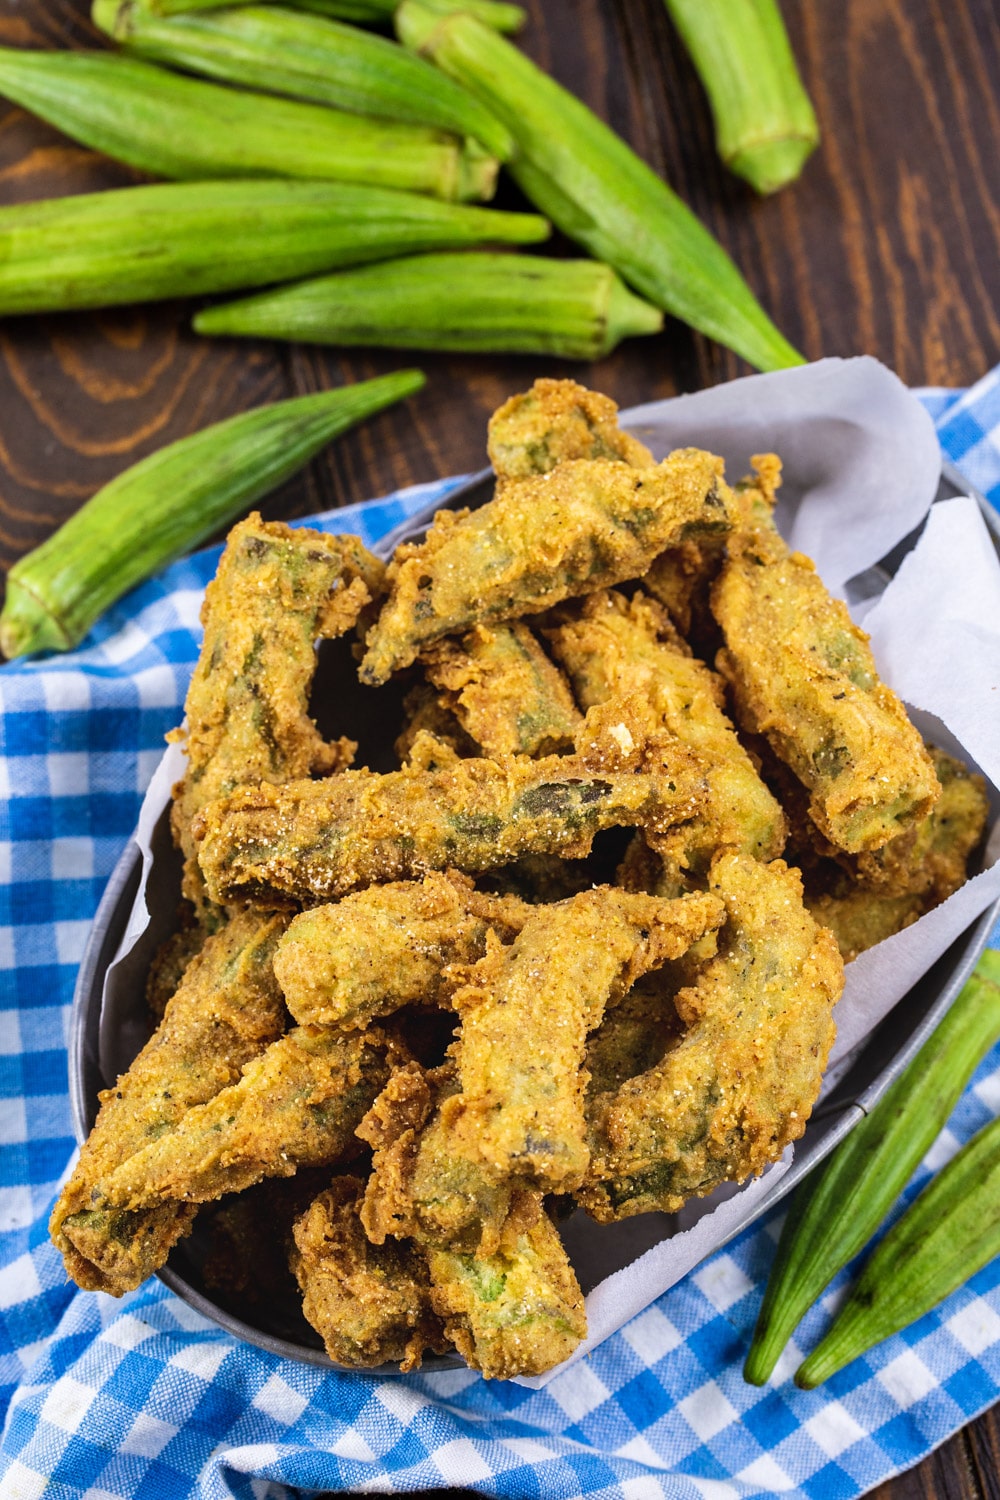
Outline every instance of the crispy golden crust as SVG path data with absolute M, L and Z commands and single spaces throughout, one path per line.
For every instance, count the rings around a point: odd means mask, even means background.
M 631 599 L 612 591 L 594 594 L 584 601 L 577 616 L 546 632 L 558 659 L 566 668 L 581 706 L 585 708 L 625 695 L 638 694 L 648 703 L 653 723 L 666 728 L 704 760 L 709 794 L 704 811 L 690 822 L 652 841 L 658 852 L 682 874 L 704 875 L 716 850 L 728 846 L 765 861 L 778 856 L 784 847 L 785 822 L 781 807 L 761 779 L 724 711 L 722 682 L 695 658 L 673 629 L 661 606 L 638 591 Z
M 202 609 L 203 645 L 185 700 L 186 728 L 179 736 L 189 757 L 185 774 L 174 790 L 173 831 L 186 857 L 184 894 L 198 905 L 204 900 L 190 832 L 192 818 L 210 801 L 231 791 L 236 785 L 256 781 L 280 782 L 315 773 L 327 773 L 349 764 L 355 745 L 346 739 L 330 745 L 322 739 L 308 713 L 308 694 L 315 668 L 316 637 L 336 637 L 354 626 L 362 609 L 380 589 L 385 567 L 353 536 L 335 536 L 263 521 L 255 512 L 231 530 L 215 579 L 209 584 Z
M 374 1148 L 373 1167 L 361 1215 L 367 1233 L 373 1243 L 382 1243 L 386 1237 L 411 1238 L 422 1245 L 474 1252 L 495 1250 L 519 1185 L 511 1179 L 496 1178 L 471 1158 L 456 1153 L 441 1110 L 459 1089 L 454 1063 L 429 1071 L 412 1061 L 396 1070 L 356 1132 Z
M 583 1296 L 556 1229 L 536 1199 L 532 1223 L 526 1226 L 523 1208 L 510 1216 L 497 1249 L 487 1257 L 431 1249 L 427 1253 L 432 1285 L 432 1304 L 444 1321 L 446 1333 L 472 1368 L 480 1370 L 487 1379 L 539 1374 L 568 1358 L 587 1331 Z
M 678 741 L 649 738 L 648 716 L 626 701 L 590 715 L 581 736 L 581 754 L 562 757 L 460 760 L 445 746 L 419 741 L 409 764 L 398 772 L 382 775 L 352 770 L 329 779 L 243 789 L 205 809 L 198 824 L 199 858 L 211 896 L 222 904 L 250 900 L 276 905 L 283 901 L 337 898 L 365 885 L 410 878 L 430 870 L 456 867 L 472 874 L 496 868 L 523 853 L 558 853 L 571 858 L 586 854 L 598 829 L 642 824 L 658 831 L 694 814 L 705 793 L 699 763 Z M 433 750 L 434 769 L 428 769 L 427 745 Z
M 691 1197 L 704 1195 L 726 1180 L 742 1181 L 779 1157 L 785 1146 L 803 1133 L 835 1032 L 830 1012 L 842 989 L 844 968 L 831 933 L 814 922 L 802 904 L 800 876 L 779 860 L 763 866 L 745 856 L 723 854 L 714 865 L 709 885 L 726 903 L 727 921 L 719 935 L 719 951 L 692 987 L 681 990 L 673 1001 L 687 1032 L 656 1067 L 593 1100 L 590 1116 L 592 1160 L 588 1181 L 576 1196 L 586 1210 L 604 1222 L 656 1209 L 675 1210 Z
M 240 1078 L 242 1068 L 282 1034 L 288 1017 L 272 967 L 273 953 L 287 920 L 271 913 L 236 914 L 190 962 L 156 1032 L 115 1086 L 102 1092 L 100 1114 L 50 1218 L 50 1233 L 73 1279 L 86 1289 L 120 1295 L 138 1285 L 161 1264 L 178 1238 L 189 1232 L 194 1211 L 184 1204 L 158 1204 L 155 1198 L 138 1212 L 122 1212 L 103 1203 L 104 1184 L 131 1156 L 177 1126 L 190 1108 L 205 1103 Z
M 356 1154 L 355 1128 L 390 1075 L 392 1047 L 379 1032 L 344 1033 L 312 1028 L 294 1028 L 246 1065 L 240 1080 L 204 1104 L 189 1108 L 172 1129 L 137 1152 L 101 1183 L 101 1203 L 135 1210 L 168 1198 L 187 1203 L 206 1202 L 243 1189 L 267 1177 L 289 1176 L 303 1166 L 333 1165 Z
M 433 1308 L 426 1260 L 411 1246 L 392 1240 L 376 1247 L 367 1239 L 358 1217 L 365 1184 L 357 1177 L 340 1176 L 314 1200 L 295 1222 L 290 1262 L 302 1292 L 304 1315 L 323 1339 L 327 1353 L 335 1362 L 355 1368 L 371 1368 L 389 1361 L 398 1362 L 404 1372 L 417 1368 L 426 1349 L 442 1352 L 448 1346 Z
M 528 392 L 513 396 L 492 415 L 488 429 L 488 454 L 498 479 L 514 479 L 547 473 L 566 460 L 585 459 L 616 460 L 638 468 L 653 467 L 654 460 L 646 446 L 619 428 L 617 403 L 569 380 L 538 379 Z
M 511 1177 L 545 1192 L 566 1192 L 579 1185 L 589 1162 L 583 1104 L 586 1076 L 583 1069 L 587 1035 L 601 1023 L 606 1006 L 619 1000 L 638 976 L 681 954 L 708 931 L 721 925 L 725 908 L 715 895 L 692 895 L 673 902 L 601 886 L 555 906 L 537 906 L 508 948 L 496 942 L 470 972 L 468 985 L 454 995 L 462 1024 L 455 1052 L 462 1092 L 442 1104 L 441 1115 L 452 1152 L 477 1162 L 495 1177 Z
M 403 722 L 394 744 L 394 751 L 399 762 L 403 764 L 410 760 L 414 747 L 423 735 L 448 746 L 457 754 L 463 757 L 475 755 L 478 751 L 477 745 L 463 729 L 451 709 L 442 705 L 441 694 L 427 682 L 419 682 L 409 689 L 403 700 Z
M 461 981 L 453 966 L 472 964 L 486 953 L 488 931 L 509 942 L 526 920 L 531 908 L 516 898 L 477 892 L 469 879 L 452 870 L 447 874 L 429 873 L 422 881 L 400 882 L 358 891 L 339 902 L 310 909 L 293 920 L 275 955 L 275 971 L 293 1016 L 300 1024 L 359 1028 L 408 1004 L 451 1006 L 454 989 Z
M 732 688 L 740 721 L 749 730 L 765 735 L 776 753 L 810 790 L 810 815 L 831 842 L 852 853 L 876 849 L 929 812 L 940 791 L 929 756 L 898 698 L 881 682 L 864 633 L 852 624 L 844 604 L 830 597 L 808 558 L 790 552 L 772 526 L 748 526 L 730 540 L 728 558 L 712 590 L 712 607 L 726 639 L 716 663 Z
M 845 962 L 911 924 L 956 891 L 967 878 L 970 857 L 982 841 L 989 813 L 985 781 L 948 754 L 933 748 L 929 751 L 943 791 L 938 802 L 926 818 L 876 851 L 851 857 L 826 845 L 821 854 L 807 860 L 804 874 L 807 906 L 817 921 L 833 930 Z
M 720 459 L 696 449 L 684 449 L 649 470 L 600 459 L 566 461 L 549 474 L 503 483 L 492 502 L 471 513 L 440 512 L 422 544 L 401 547 L 387 574 L 390 595 L 369 635 L 360 674 L 363 681 L 374 686 L 414 660 L 420 649 L 443 636 L 539 612 L 567 598 L 641 575 L 657 553 L 689 536 L 729 530 L 730 502 Z
M 570 749 L 582 722 L 567 682 L 524 622 L 509 625 L 477 626 L 460 640 L 445 639 L 428 647 L 421 657 L 429 681 L 441 691 L 440 705 L 453 713 L 471 739 L 489 756 L 522 755 L 534 756 L 562 752 Z

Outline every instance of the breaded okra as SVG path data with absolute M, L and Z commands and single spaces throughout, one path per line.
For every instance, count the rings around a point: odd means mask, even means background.
M 673 1211 L 725 1181 L 742 1181 L 779 1157 L 787 1144 L 801 1136 L 817 1094 L 834 1032 L 831 1010 L 843 987 L 843 965 L 833 935 L 814 921 L 802 904 L 800 875 L 779 859 L 765 866 L 744 855 L 724 853 L 714 862 L 709 885 L 725 901 L 726 921 L 719 934 L 718 952 L 693 984 L 678 991 L 673 1002 L 686 1032 L 656 1066 L 589 1102 L 591 1166 L 577 1201 L 603 1223 L 654 1210 Z
M 498 1248 L 500 1232 L 522 1187 L 514 1178 L 496 1178 L 475 1160 L 454 1151 L 442 1110 L 458 1092 L 459 1083 L 453 1062 L 429 1071 L 412 1061 L 397 1069 L 356 1131 L 374 1150 L 373 1166 L 361 1218 L 371 1242 L 381 1244 L 387 1237 L 410 1238 L 420 1244 L 489 1254 Z
M 705 808 L 693 821 L 650 842 L 682 880 L 687 874 L 703 878 L 716 850 L 728 846 L 763 860 L 778 856 L 784 847 L 785 821 L 781 807 L 762 780 L 723 709 L 722 681 L 694 656 L 673 629 L 662 606 L 638 591 L 630 600 L 617 591 L 602 591 L 583 600 L 578 615 L 547 633 L 558 660 L 566 667 L 581 707 L 587 708 L 625 694 L 642 694 L 655 721 L 667 728 L 704 759 L 709 794 Z
M 360 668 L 362 681 L 375 686 L 412 661 L 424 646 L 446 635 L 466 632 L 476 624 L 490 624 L 537 613 L 565 599 L 642 575 L 657 553 L 688 538 L 728 531 L 731 521 L 729 491 L 722 476 L 722 459 L 696 449 L 683 449 L 651 468 L 639 469 L 607 459 L 566 460 L 547 474 L 502 482 L 492 500 L 472 513 L 439 512 L 423 543 L 400 546 L 386 576 L 390 594 L 367 638 L 367 651 Z
M 454 1050 L 462 1092 L 440 1106 L 450 1152 L 478 1163 L 496 1178 L 512 1177 L 544 1192 L 567 1192 L 580 1185 L 589 1162 L 584 1111 L 586 1035 L 600 1025 L 606 1008 L 622 997 L 637 977 L 680 955 L 723 921 L 724 907 L 716 895 L 694 894 L 672 901 L 604 886 L 582 893 L 556 905 L 534 907 L 516 939 L 506 948 L 494 939 L 453 1000 L 463 1023 Z
M 442 1352 L 448 1347 L 440 1321 L 432 1309 L 429 1276 L 425 1257 L 410 1245 L 394 1240 L 376 1246 L 367 1239 L 358 1216 L 365 1185 L 357 1176 L 338 1176 L 295 1221 L 290 1262 L 302 1292 L 304 1316 L 323 1339 L 326 1350 L 333 1361 L 354 1368 L 371 1368 L 392 1360 L 405 1372 L 417 1368 L 426 1349 Z
M 123 1163 L 176 1127 L 190 1108 L 206 1103 L 241 1077 L 241 1069 L 283 1033 L 288 1016 L 272 967 L 273 953 L 288 919 L 264 912 L 236 913 L 189 964 L 156 1032 L 115 1085 L 102 1093 L 100 1114 L 50 1218 L 50 1233 L 71 1277 L 83 1288 L 119 1295 L 137 1286 L 165 1260 L 174 1243 L 190 1230 L 194 1209 L 185 1203 L 152 1203 L 126 1211 L 104 1203 L 104 1186 Z
M 204 1104 L 189 1109 L 171 1129 L 133 1155 L 100 1184 L 101 1202 L 118 1207 L 139 1208 L 166 1198 L 186 1203 L 206 1202 L 255 1184 L 266 1177 L 292 1176 L 300 1167 L 334 1165 L 356 1153 L 355 1128 L 388 1078 L 393 1046 L 379 1031 L 343 1033 L 317 1028 L 294 1028 L 247 1065 L 240 1080 Z
M 568 1358 L 588 1330 L 582 1292 L 555 1226 L 537 1199 L 520 1204 L 506 1222 L 498 1248 L 488 1256 L 461 1253 L 446 1249 L 428 1249 L 432 1306 L 443 1320 L 446 1333 L 472 1368 L 477 1369 L 488 1379 L 543 1373 Z
M 173 836 L 185 855 L 184 893 L 198 905 L 204 896 L 191 833 L 192 818 L 209 802 L 228 793 L 237 785 L 258 781 L 280 782 L 335 770 L 349 764 L 355 748 L 349 739 L 327 744 L 308 715 L 308 695 L 316 664 L 315 639 L 339 636 L 354 626 L 362 609 L 380 588 L 385 568 L 354 536 L 329 536 L 313 530 L 263 522 L 255 512 L 231 530 L 215 579 L 208 585 L 201 615 L 205 638 L 185 701 L 186 725 L 177 735 L 188 753 L 185 774 L 174 790 Z
M 459 640 L 447 638 L 428 647 L 421 657 L 428 680 L 441 691 L 440 705 L 452 712 L 468 735 L 489 755 L 542 755 L 569 750 L 583 721 L 564 675 L 549 658 L 526 624 L 518 622 L 508 625 L 478 626 Z
M 740 723 L 748 730 L 765 735 L 776 754 L 785 761 L 810 791 L 810 816 L 833 844 L 851 853 L 877 849 L 928 813 L 941 792 L 932 763 L 899 698 L 879 678 L 866 634 L 853 624 L 844 603 L 830 596 L 809 559 L 789 550 L 768 517 L 756 506 L 748 521 L 728 540 L 726 560 L 712 588 L 711 605 L 726 642 L 716 664 L 731 686 Z
M 471 880 L 452 870 L 447 875 L 431 872 L 420 881 L 397 882 L 358 891 L 336 903 L 311 908 L 294 918 L 275 956 L 275 971 L 293 1016 L 299 1024 L 359 1028 L 408 1004 L 449 1006 L 458 982 L 453 966 L 471 964 L 485 955 L 489 931 L 510 942 L 531 910 L 523 901 L 476 891 Z
M 648 715 L 626 700 L 591 712 L 581 734 L 579 754 L 531 759 L 460 759 L 447 747 L 422 736 L 406 768 L 382 775 L 353 770 L 325 780 L 244 788 L 205 809 L 198 822 L 199 858 L 211 897 L 222 904 L 249 900 L 276 905 L 287 900 L 331 900 L 368 884 L 415 877 L 429 870 L 454 867 L 473 874 L 502 866 L 522 853 L 559 853 L 569 858 L 585 856 L 597 831 L 614 826 L 646 826 L 659 831 L 694 814 L 705 795 L 699 761 L 677 741 L 648 738 Z
M 611 398 L 590 390 L 571 380 L 537 379 L 529 391 L 510 398 L 489 418 L 487 451 L 498 479 L 517 479 L 550 472 L 558 463 L 578 459 L 613 459 L 637 468 L 651 468 L 655 462 L 647 447 L 618 426 L 618 407 Z
M 804 876 L 806 904 L 816 920 L 833 930 L 845 962 L 917 920 L 957 890 L 967 880 L 969 858 L 982 841 L 989 810 L 985 782 L 956 759 L 932 747 L 930 753 L 943 792 L 928 817 L 875 851 L 851 857 L 830 848 L 828 856 L 806 861 Z

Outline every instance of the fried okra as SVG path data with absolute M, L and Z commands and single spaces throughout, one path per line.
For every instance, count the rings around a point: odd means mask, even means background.
M 375 1246 L 366 1237 L 358 1215 L 365 1185 L 358 1177 L 340 1176 L 308 1206 L 294 1224 L 290 1262 L 302 1292 L 304 1315 L 323 1339 L 326 1351 L 335 1362 L 354 1368 L 371 1368 L 393 1360 L 404 1372 L 417 1368 L 426 1349 L 442 1352 L 448 1345 L 432 1306 L 427 1260 L 414 1247 L 393 1239 Z
M 488 455 L 499 480 L 523 478 L 547 473 L 566 460 L 587 459 L 616 460 L 637 468 L 652 468 L 655 462 L 647 447 L 618 426 L 618 407 L 612 399 L 568 380 L 538 379 L 528 392 L 513 396 L 492 415 L 488 429 Z
M 547 656 L 536 638 L 523 622 L 492 627 L 478 626 L 459 640 L 445 639 L 427 648 L 421 657 L 428 680 L 441 691 L 440 705 L 454 714 L 464 730 L 488 756 L 541 755 L 569 750 L 578 732 L 582 719 L 564 675 Z
M 354 1131 L 391 1072 L 392 1044 L 377 1031 L 345 1033 L 316 1028 L 294 1028 L 246 1065 L 241 1079 L 204 1104 L 189 1108 L 172 1128 L 134 1154 L 100 1183 L 100 1201 L 108 1206 L 136 1209 L 167 1198 L 191 1204 L 210 1201 L 268 1178 L 293 1175 L 300 1167 L 334 1164 L 357 1153 Z
M 553 651 L 570 676 L 578 700 L 585 709 L 625 694 L 639 694 L 647 703 L 654 723 L 664 726 L 703 759 L 709 792 L 705 808 L 695 819 L 650 842 L 681 876 L 704 876 L 716 850 L 728 846 L 766 861 L 782 853 L 786 823 L 779 803 L 764 784 L 723 709 L 723 689 L 720 680 L 691 653 L 673 629 L 663 608 L 639 591 L 629 600 L 617 591 L 601 591 L 583 601 L 576 616 L 547 632 Z
M 178 1126 L 190 1108 L 206 1103 L 239 1079 L 243 1068 L 283 1034 L 288 1016 L 272 967 L 274 950 L 288 920 L 268 913 L 237 913 L 191 960 L 156 1032 L 115 1085 L 100 1094 L 101 1109 L 77 1163 L 52 1212 L 49 1230 L 70 1274 L 80 1287 L 120 1295 L 135 1287 L 161 1265 L 175 1242 L 190 1230 L 194 1209 L 184 1203 L 151 1200 L 125 1210 L 104 1200 L 104 1185 L 131 1157 Z
M 202 609 L 203 643 L 185 701 L 186 727 L 177 733 L 188 755 L 184 777 L 175 787 L 172 823 L 175 839 L 185 856 L 184 894 L 199 907 L 205 901 L 191 833 L 192 818 L 209 802 L 248 782 L 280 782 L 332 771 L 349 764 L 355 746 L 348 740 L 324 742 L 308 713 L 308 693 L 316 665 L 315 639 L 339 636 L 355 626 L 362 609 L 379 592 L 385 569 L 354 536 L 335 536 L 265 521 L 255 512 L 231 530 L 215 579 L 209 584 Z
M 830 596 L 809 559 L 790 551 L 768 517 L 761 519 L 756 507 L 747 525 L 737 530 L 727 543 L 727 558 L 712 588 L 712 608 L 726 641 L 716 663 L 732 688 L 739 720 L 746 729 L 762 734 L 810 791 L 810 816 L 832 843 L 851 853 L 877 849 L 928 813 L 941 792 L 931 761 L 900 700 L 880 681 L 865 633 L 853 624 L 844 604 Z
M 569 597 L 640 576 L 658 552 L 689 537 L 729 530 L 730 501 L 720 459 L 696 449 L 683 449 L 651 468 L 639 469 L 602 459 L 566 460 L 548 474 L 504 482 L 491 502 L 470 513 L 439 512 L 423 543 L 401 546 L 386 575 L 390 594 L 369 634 L 360 673 L 363 682 L 375 686 L 413 661 L 421 649 L 444 636 L 537 613 Z
M 199 858 L 211 896 L 221 903 L 249 900 L 275 905 L 292 900 L 330 900 L 369 884 L 409 878 L 452 866 L 472 874 L 500 867 L 523 853 L 558 853 L 570 858 L 586 855 L 596 832 L 607 827 L 644 825 L 659 831 L 694 814 L 705 794 L 699 762 L 677 741 L 643 736 L 642 713 L 625 701 L 587 719 L 578 755 L 461 760 L 448 747 L 423 737 L 406 768 L 382 775 L 352 770 L 326 780 L 244 788 L 206 809 L 198 823 Z
M 427 1253 L 432 1304 L 444 1323 L 446 1333 L 472 1368 L 480 1370 L 487 1379 L 539 1374 L 566 1360 L 588 1332 L 582 1293 L 556 1229 L 538 1199 L 519 1206 L 506 1221 L 498 1248 L 487 1257 L 431 1248 Z
M 787 1144 L 801 1136 L 817 1094 L 834 1033 L 831 1011 L 843 987 L 843 965 L 833 934 L 816 923 L 802 904 L 800 876 L 779 860 L 763 865 L 744 855 L 726 853 L 715 860 L 708 885 L 726 904 L 726 920 L 718 936 L 718 951 L 693 984 L 678 991 L 673 1004 L 686 1032 L 657 1065 L 589 1103 L 591 1167 L 577 1201 L 602 1223 L 657 1209 L 672 1211 L 726 1181 L 742 1181 L 779 1157 Z
M 523 924 L 531 908 L 514 897 L 493 896 L 476 890 L 471 880 L 453 871 L 446 874 L 430 873 L 420 881 L 397 882 L 356 892 L 337 903 L 315 907 L 294 918 L 275 955 L 275 971 L 293 1016 L 301 1024 L 359 1028 L 406 1005 L 451 1006 L 453 992 L 460 980 L 455 968 L 473 963 L 485 955 L 490 930 L 509 942 Z

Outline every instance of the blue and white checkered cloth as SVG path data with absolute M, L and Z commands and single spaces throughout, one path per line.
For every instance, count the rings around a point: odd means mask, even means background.
M 166 732 L 177 722 L 196 649 L 199 596 L 219 557 L 215 549 L 178 564 L 127 597 L 71 656 L 3 667 L 0 680 L 0 1375 L 5 1423 L 0 1444 L 0 1493 L 18 1500 L 52 1497 L 276 1500 L 299 1491 L 402 1492 L 456 1485 L 506 1497 L 600 1496 L 604 1500 L 737 1500 L 776 1495 L 848 1500 L 914 1463 L 1000 1396 L 1000 1260 L 933 1312 L 811 1393 L 798 1392 L 787 1378 L 800 1353 L 788 1350 L 776 1382 L 761 1391 L 742 1382 L 741 1367 L 782 1217 L 779 1209 L 710 1259 L 577 1365 L 538 1391 L 459 1370 L 395 1377 L 332 1373 L 279 1359 L 239 1342 L 191 1310 L 155 1280 L 120 1301 L 74 1288 L 46 1234 L 48 1212 L 73 1151 L 67 1084 L 66 1031 L 75 974 L 104 884 L 131 832 Z M 1000 375 L 998 369 L 966 393 L 924 392 L 945 451 L 993 501 L 1000 505 Z M 1000 1110 L 1000 1048 L 982 1066 L 911 1186 L 911 1194 L 956 1148 Z M 357 530 L 370 543 L 448 483 L 405 493 L 323 518 L 329 529 Z M 802 1351 L 814 1344 L 845 1281 L 842 1276 L 801 1327 Z

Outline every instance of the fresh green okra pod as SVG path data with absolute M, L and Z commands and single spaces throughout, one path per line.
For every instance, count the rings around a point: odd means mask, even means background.
M 128 49 L 150 59 L 227 82 L 328 105 L 370 116 L 433 127 L 476 140 L 499 159 L 506 160 L 512 148 L 509 132 L 467 91 L 392 41 L 329 18 L 268 5 L 250 5 L 164 17 L 157 16 L 127 0 L 93 0 L 93 23 Z
M 498 163 L 477 144 L 422 126 L 364 118 L 344 111 L 231 88 L 177 74 L 138 59 L 107 53 L 0 48 L 0 92 L 83 144 L 154 175 L 175 179 L 279 176 L 326 179 L 426 193 L 449 200 L 489 199 L 494 191 Z
M 1000 951 L 988 950 L 937 1029 L 872 1111 L 798 1190 L 783 1230 L 744 1370 L 745 1379 L 757 1385 L 765 1383 L 793 1330 L 839 1270 L 860 1251 L 881 1224 L 919 1162 L 944 1125 L 979 1061 L 1000 1037 Z
M 805 1389 L 813 1389 L 873 1346 L 916 1321 L 963 1284 L 1000 1253 L 1000 1119 L 995 1119 L 975 1136 L 937 1175 L 877 1247 L 828 1333 L 795 1373 L 796 1384 Z
M 526 194 L 565 234 L 585 246 L 592 256 L 613 266 L 626 281 L 649 300 L 732 349 L 764 371 L 804 362 L 767 316 L 726 252 L 675 194 L 629 146 L 582 103 L 503 38 L 467 14 L 441 15 L 414 0 L 405 0 L 396 13 L 397 31 L 406 44 L 430 56 L 447 75 L 464 85 L 509 130 L 516 144 L 509 168 Z
M 795 179 L 819 141 L 819 126 L 810 100 L 803 85 L 776 0 L 664 0 L 708 95 L 715 125 L 717 150 L 724 164 L 762 194 L 773 193 Z
M 144 185 L 0 208 L 0 315 L 106 306 L 254 287 L 402 254 L 495 242 L 532 243 L 548 237 L 549 227 L 540 217 L 443 202 L 423 195 L 342 183 L 282 180 L 249 180 Z
M 134 585 L 209 536 L 301 467 L 330 440 L 361 420 L 422 388 L 425 379 L 419 371 L 403 371 L 346 387 L 285 401 L 236 416 L 175 442 L 139 462 L 105 486 L 53 535 L 14 565 L 8 576 L 6 598 L 0 621 L 0 649 L 8 658 L 44 650 L 67 650 L 76 644 L 105 609 Z
M 391 22 L 399 0 L 287 0 L 292 9 L 307 10 L 357 24 L 381 24 Z M 473 14 L 484 23 L 501 32 L 510 33 L 519 31 L 527 16 L 522 6 L 501 0 L 426 0 L 433 8 L 442 12 L 461 10 Z M 168 15 L 222 8 L 232 4 L 240 4 L 243 0 L 137 0 L 141 8 L 155 15 Z
M 484 252 L 414 256 L 303 282 L 200 312 L 193 321 L 196 332 L 285 339 L 331 345 L 368 345 L 427 350 L 529 353 L 592 361 L 610 352 L 624 336 L 656 333 L 662 326 L 661 312 L 629 291 L 610 267 L 588 260 L 573 261 Z

